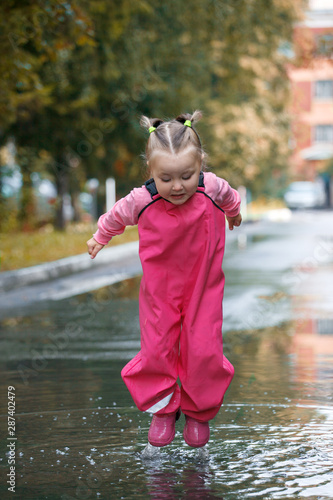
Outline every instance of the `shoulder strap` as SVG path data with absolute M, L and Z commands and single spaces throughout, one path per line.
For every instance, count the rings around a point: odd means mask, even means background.
M 158 193 L 155 182 L 153 178 L 151 178 L 145 182 L 145 186 L 150 194 L 153 199 L 153 196 L 157 195 Z
M 199 176 L 199 180 L 198 187 L 204 187 L 202 188 L 206 187 L 204 185 L 204 175 L 203 171 L 201 171 Z

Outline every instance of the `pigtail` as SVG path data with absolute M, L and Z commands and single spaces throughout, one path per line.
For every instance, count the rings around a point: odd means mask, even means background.
M 178 122 L 179 122 L 184 125 L 185 121 L 190 120 L 191 120 L 192 115 L 187 113 L 184 113 L 182 114 L 178 116 L 177 116 L 175 120 Z
M 195 135 L 198 149 L 202 152 L 202 147 L 200 138 L 196 130 L 193 126 L 195 123 L 199 121 L 202 116 L 201 111 L 197 110 L 193 114 L 185 113 L 178 116 L 175 120 L 183 125 L 175 132 L 174 141 L 175 146 L 178 150 L 182 145 L 186 146 L 188 144 L 193 144 L 193 132 Z
M 140 125 L 148 130 L 149 130 L 150 127 L 154 127 L 156 128 L 163 123 L 164 123 L 163 120 L 162 120 L 158 118 L 149 118 L 146 116 L 142 115 L 140 119 Z
M 186 113 L 180 114 L 182 115 L 177 116 L 176 121 L 177 121 L 183 124 L 188 120 L 193 124 L 197 123 L 202 117 L 202 112 L 198 110 L 197 110 L 192 114 Z
M 192 115 L 191 119 L 190 119 L 193 124 L 196 124 L 202 117 L 202 112 L 199 110 L 195 110 L 193 114 Z
M 140 125 L 144 128 L 149 131 L 149 137 L 146 144 L 146 149 L 144 158 L 147 163 L 150 157 L 153 150 L 156 149 L 168 150 L 168 141 L 163 133 L 163 127 L 158 128 L 166 122 L 158 118 L 150 118 L 146 116 L 142 115 L 140 119 Z

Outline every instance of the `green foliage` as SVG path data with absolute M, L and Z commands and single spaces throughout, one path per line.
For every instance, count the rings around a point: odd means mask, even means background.
M 56 183 L 59 195 L 57 226 L 62 228 L 62 196 L 68 191 L 74 194 L 82 190 L 86 177 L 98 177 L 102 186 L 106 177 L 116 177 L 118 194 L 123 195 L 132 187 L 142 182 L 142 167 L 139 155 L 144 149 L 146 139 L 138 124 L 140 115 L 172 117 L 182 112 L 201 108 L 207 117 L 199 127 L 210 159 L 209 165 L 235 185 L 244 184 L 257 193 L 267 191 L 272 178 L 285 170 L 288 156 L 288 117 L 286 110 L 288 87 L 284 56 L 278 51 L 282 41 L 291 41 L 292 25 L 300 16 L 303 0 L 292 2 L 285 0 L 194 0 L 190 2 L 141 0 L 134 2 L 128 0 L 79 0 L 17 1 L 12 0 L 0 4 L 0 29 L 3 52 L 0 67 L 4 80 L 0 97 L 0 139 L 3 145 L 9 136 L 14 136 L 19 149 L 33 151 L 34 158 L 21 163 L 21 168 L 42 168 Z M 30 180 L 25 175 L 27 190 Z
M 244 184 L 256 194 L 269 190 L 272 176 L 283 178 L 290 153 L 288 146 L 289 132 L 289 119 L 287 109 L 289 93 L 289 84 L 286 72 L 286 58 L 279 50 L 282 41 L 291 40 L 292 26 L 301 14 L 302 2 L 268 1 L 251 1 L 239 0 L 235 2 L 221 2 L 221 14 L 224 20 L 220 35 L 215 40 L 212 100 L 208 104 L 208 113 L 211 132 L 209 141 L 212 165 L 218 174 L 224 176 L 234 185 Z
M 7 50 L 1 64 L 6 80 L 0 104 L 3 128 L 2 143 L 10 136 L 14 136 L 20 155 L 20 166 L 24 180 L 21 212 L 23 218 L 32 220 L 33 213 L 30 175 L 32 166 L 40 161 L 40 157 L 49 157 L 49 170 L 59 188 L 59 197 L 58 226 L 63 227 L 62 212 L 62 196 L 67 186 L 72 166 L 65 156 L 65 148 L 70 149 L 72 133 L 71 126 L 75 121 L 77 110 L 85 109 L 86 104 L 81 95 L 82 88 L 75 84 L 67 70 L 67 66 L 78 47 L 93 44 L 93 31 L 90 21 L 76 2 L 65 2 L 61 0 L 48 1 L 7 2 L 0 6 L 0 14 L 2 25 L 2 41 Z M 29 149 L 28 158 L 21 153 Z M 59 163 L 61 167 L 61 175 L 59 175 Z

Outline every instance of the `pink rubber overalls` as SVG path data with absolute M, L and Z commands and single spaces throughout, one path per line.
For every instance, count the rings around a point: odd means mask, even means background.
M 186 203 L 177 206 L 161 198 L 152 179 L 145 184 L 151 195 L 151 201 L 139 213 L 138 224 L 140 240 L 139 253 L 143 270 L 139 302 L 141 337 L 141 351 L 122 369 L 122 377 L 139 410 L 161 414 L 175 413 L 180 406 L 182 412 L 200 421 L 207 421 L 213 418 L 219 410 L 225 393 L 232 379 L 234 371 L 233 367 L 223 354 L 222 331 L 222 301 L 224 289 L 224 275 L 222 270 L 225 236 L 225 215 L 221 208 L 205 193 L 204 177 L 201 173 L 197 191 Z M 179 376 L 181 387 L 176 383 Z

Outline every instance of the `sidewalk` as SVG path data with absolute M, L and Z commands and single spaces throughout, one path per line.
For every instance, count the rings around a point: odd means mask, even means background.
M 103 249 L 94 260 L 86 253 L 49 262 L 34 266 L 11 271 L 7 271 L 0 273 L 0 293 L 5 292 L 26 286 L 42 283 L 77 273 L 109 264 L 115 264 L 127 258 L 131 258 L 138 254 L 139 241 L 132 242 Z
M 13 271 L 8 271 L 0 274 L 0 320 L 11 316 L 22 317 L 49 307 L 52 303 L 96 290 L 140 275 L 142 270 L 138 252 L 139 243 L 138 241 L 103 249 L 93 261 L 87 253 L 55 261 Z

